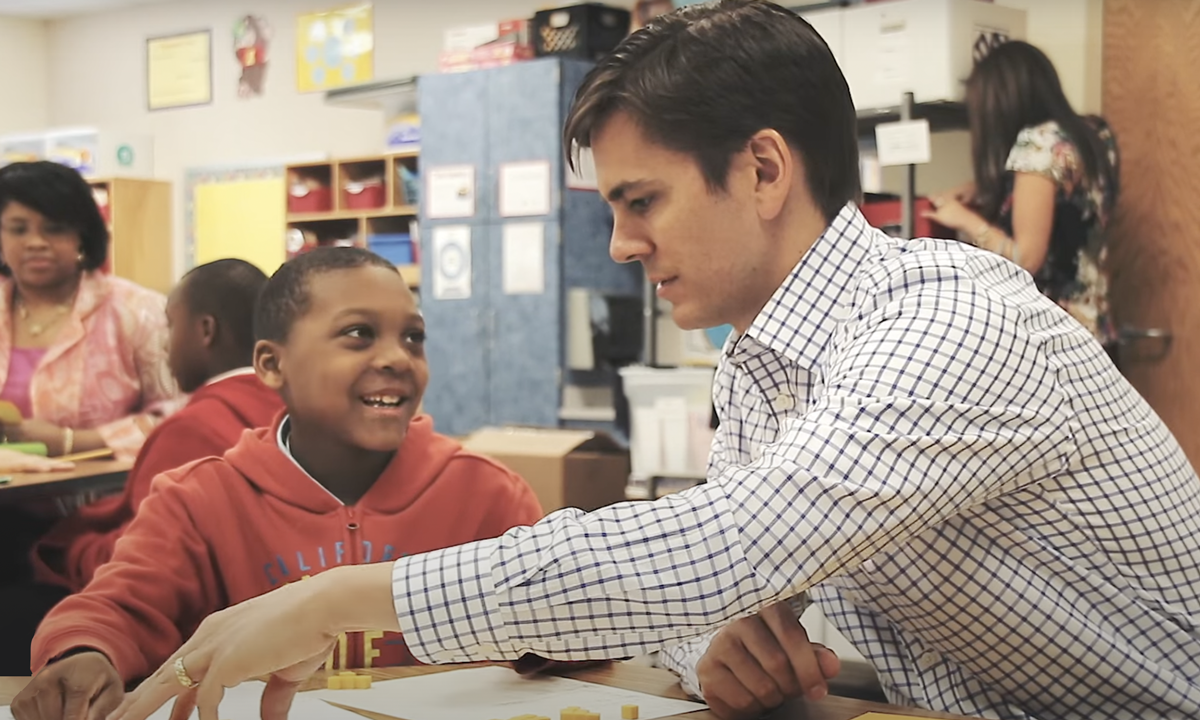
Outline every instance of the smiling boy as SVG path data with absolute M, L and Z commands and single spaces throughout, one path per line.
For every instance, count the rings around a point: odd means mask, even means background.
M 84 591 L 61 602 L 40 627 L 32 648 L 35 677 L 28 693 L 61 695 L 57 703 L 13 704 L 18 718 L 58 719 L 90 706 L 102 715 L 119 702 L 124 684 L 150 674 L 211 612 L 340 565 L 389 560 L 470 540 L 492 537 L 541 517 L 541 509 L 530 488 L 517 475 L 434 432 L 429 417 L 415 416 L 429 377 L 424 354 L 425 326 L 412 295 L 393 266 L 370 252 L 352 247 L 315 250 L 285 264 L 266 284 L 257 309 L 254 366 L 260 380 L 281 394 L 287 409 L 271 427 L 249 433 L 223 457 L 202 460 L 159 477 L 111 559 Z M 413 663 L 402 637 L 394 633 L 356 632 L 338 638 L 329 663 L 340 668 Z

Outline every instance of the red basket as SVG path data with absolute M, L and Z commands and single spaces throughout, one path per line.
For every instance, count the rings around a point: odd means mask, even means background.
M 289 192 L 288 203 L 288 211 L 292 213 L 306 213 L 327 212 L 332 209 L 332 194 L 329 187 L 309 187 L 301 185 L 291 187 Z
M 385 188 L 382 180 L 374 181 L 346 183 L 343 189 L 342 199 L 344 208 L 354 210 L 379 208 L 385 206 Z

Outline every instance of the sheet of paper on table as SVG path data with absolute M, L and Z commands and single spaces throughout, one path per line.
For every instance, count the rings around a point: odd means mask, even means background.
M 226 690 L 218 711 L 219 720 L 261 720 L 260 703 L 265 683 L 253 681 Z M 364 720 L 360 715 L 334 707 L 314 697 L 313 693 L 297 693 L 288 715 L 289 720 Z M 169 703 L 150 716 L 149 720 L 169 720 L 173 704 Z M 188 720 L 198 720 L 198 715 L 194 710 Z
M 868 712 L 851 719 L 853 720 L 934 720 L 934 719 L 918 715 L 902 715 L 887 713 Z
M 523 677 L 506 667 L 484 667 L 458 670 L 401 679 L 375 682 L 370 690 L 320 690 L 308 694 L 351 707 L 409 720 L 491 720 L 495 718 L 509 718 L 525 714 L 541 715 L 557 719 L 564 708 L 573 706 L 600 713 L 602 718 L 621 718 L 621 705 L 632 704 L 639 706 L 639 720 L 646 720 L 701 710 L 706 707 L 698 703 L 661 697 L 567 678 L 545 676 Z

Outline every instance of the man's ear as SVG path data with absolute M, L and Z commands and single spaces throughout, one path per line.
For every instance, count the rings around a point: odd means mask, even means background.
M 214 316 L 208 314 L 200 316 L 198 324 L 199 326 L 201 345 L 206 348 L 212 348 L 216 342 L 217 330 L 217 322 Z
M 261 340 L 255 344 L 253 355 L 253 362 L 255 371 L 259 379 L 268 387 L 276 391 L 280 391 L 284 384 L 282 369 L 283 360 L 282 355 L 282 347 L 273 341 Z
M 750 138 L 747 147 L 756 172 L 755 196 L 759 214 L 763 220 L 774 220 L 783 209 L 796 178 L 803 176 L 798 157 L 793 153 L 789 144 L 778 131 L 767 128 L 759 131 Z

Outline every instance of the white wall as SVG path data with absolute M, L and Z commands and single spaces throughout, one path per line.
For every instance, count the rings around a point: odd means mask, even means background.
M 18 18 L 0 17 L 0 64 L 5 70 L 0 77 L 0 134 L 35 132 L 45 129 L 47 121 L 47 86 L 49 62 L 46 25 L 43 21 Z
M 321 93 L 298 94 L 295 82 L 296 15 L 339 3 L 316 0 L 260 0 L 249 5 L 239 0 L 211 0 L 137 7 L 49 22 L 47 41 L 50 90 L 44 118 L 33 125 L 59 126 L 86 125 L 122 135 L 151 135 L 154 139 L 154 175 L 175 183 L 175 248 L 182 247 L 182 182 L 187 168 L 280 160 L 318 153 L 339 157 L 378 153 L 383 148 L 383 117 L 379 111 L 326 107 Z M 379 80 L 406 77 L 434 70 L 445 27 L 481 21 L 530 16 L 544 3 L 537 0 L 389 0 L 375 3 L 375 78 Z M 213 103 L 209 106 L 148 112 L 146 108 L 145 63 L 146 37 L 207 28 L 213 31 Z M 241 100 L 236 95 L 238 68 L 232 49 L 232 27 L 248 9 L 266 18 L 273 31 L 264 96 Z
M 1078 113 L 1100 113 L 1101 97 L 1102 21 L 1104 0 L 996 0 L 997 4 L 1025 9 L 1027 14 L 1027 40 L 1042 49 L 1056 66 L 1066 95 Z

